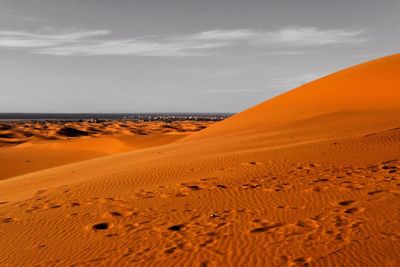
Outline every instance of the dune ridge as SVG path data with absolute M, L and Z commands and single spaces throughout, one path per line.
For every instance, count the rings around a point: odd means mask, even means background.
M 193 138 L 198 138 L 202 136 L 226 133 L 233 131 L 237 132 L 249 128 L 254 131 L 258 126 L 262 127 L 275 126 L 284 123 L 321 116 L 321 115 L 348 112 L 386 112 L 390 111 L 396 113 L 399 111 L 400 95 L 400 84 L 396 78 L 400 71 L 399 60 L 400 54 L 395 54 L 348 68 L 306 84 L 295 89 L 266 101 L 227 119 L 223 123 L 217 124 Z
M 395 105 L 400 98 L 400 55 L 396 54 L 344 70 L 293 90 L 178 141 L 165 145 L 76 163 L 0 181 L 0 229 L 3 239 L 0 254 L 0 265 L 46 265 L 197 266 L 398 266 L 400 262 L 400 216 L 398 211 L 400 207 L 400 106 Z

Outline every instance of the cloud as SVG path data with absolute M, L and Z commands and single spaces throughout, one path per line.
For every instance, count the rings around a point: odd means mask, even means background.
M 255 31 L 246 29 L 221 30 L 215 29 L 217 30 L 206 31 L 186 36 L 186 39 L 200 40 L 205 41 L 244 41 L 253 39 L 259 37 L 259 33 Z
M 101 30 L 95 31 L 84 31 L 68 33 L 61 34 L 43 33 L 30 33 L 22 31 L 0 31 L 0 47 L 7 48 L 40 48 L 60 46 L 82 41 L 91 38 L 102 36 L 106 35 L 110 33 L 109 31 Z
M 257 31 L 248 29 L 214 30 L 182 35 L 157 36 L 121 39 L 112 39 L 112 32 L 105 30 L 66 32 L 62 33 L 51 31 L 44 31 L 37 33 L 32 33 L 21 31 L 0 31 L 0 48 L 28 50 L 29 53 L 61 56 L 80 56 L 117 55 L 150 56 L 163 57 L 205 56 L 215 53 L 218 49 L 226 47 L 246 46 L 258 49 L 270 48 L 275 49 L 283 46 L 290 47 L 315 46 L 362 43 L 366 41 L 363 31 L 351 31 L 342 29 L 324 30 L 313 27 L 289 27 L 274 31 Z M 274 54 L 288 53 L 280 50 Z
M 156 42 L 137 40 L 118 40 L 110 41 L 104 41 L 96 43 L 84 43 L 62 46 L 47 47 L 45 48 L 36 50 L 36 53 L 41 54 L 64 56 L 79 55 L 87 56 L 104 55 L 123 55 L 146 56 L 168 57 L 191 56 L 196 56 L 207 55 L 199 52 L 212 49 L 227 46 L 222 43 L 199 43 L 191 42 L 193 43 L 171 42 Z
M 292 28 L 287 28 L 274 32 L 269 32 L 265 33 L 263 37 L 256 41 L 266 44 L 277 44 L 295 46 L 317 46 L 324 45 L 341 44 L 345 44 L 358 43 L 366 41 L 366 39 L 362 37 L 363 31 L 350 31 L 341 29 L 325 30 L 321 30 L 317 28 L 313 27 L 294 27 Z
M 269 45 L 274 44 L 296 46 L 312 46 L 319 45 L 340 44 L 357 43 L 366 41 L 366 39 L 361 36 L 365 32 L 360 30 L 354 31 L 339 29 L 322 30 L 314 27 L 289 27 L 274 31 L 257 31 L 246 29 L 224 30 L 217 30 L 207 31 L 188 36 L 189 38 L 198 40 L 209 41 L 243 41 L 255 45 Z

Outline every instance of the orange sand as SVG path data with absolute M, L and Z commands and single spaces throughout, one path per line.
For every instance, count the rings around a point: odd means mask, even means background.
M 0 180 L 31 172 L 80 161 L 141 149 L 168 144 L 187 136 L 208 126 L 212 122 L 178 121 L 170 123 L 158 122 L 145 122 L 139 123 L 130 121 L 114 122 L 104 122 L 98 123 L 84 121 L 86 122 L 71 122 L 67 123 L 55 122 L 38 123 L 20 122 L 0 123 L 0 161 L 4 167 L 0 168 Z M 69 131 L 59 131 L 68 127 Z M 72 128 L 84 132 L 75 132 Z
M 400 260 L 400 55 L 394 55 L 344 70 L 298 88 L 254 107 L 200 132 L 172 143 L 94 159 L 27 174 L 0 181 L 0 232 L 1 236 L 0 265 L 57 265 L 176 266 L 400 266 Z

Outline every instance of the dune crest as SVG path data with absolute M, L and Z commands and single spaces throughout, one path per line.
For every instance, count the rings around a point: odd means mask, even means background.
M 197 138 L 203 136 L 209 136 L 243 130 L 253 130 L 258 127 L 268 127 L 327 114 L 353 112 L 378 112 L 385 111 L 398 112 L 400 109 L 400 85 L 399 81 L 400 71 L 400 53 L 390 56 L 378 59 L 348 68 L 306 84 L 295 89 L 266 101 L 227 119 L 227 120 L 214 126 L 191 138 Z

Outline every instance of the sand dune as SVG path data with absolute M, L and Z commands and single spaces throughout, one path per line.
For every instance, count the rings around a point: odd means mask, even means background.
M 4 122 L 0 124 L 0 161 L 4 167 L 0 168 L 0 180 L 31 172 L 80 161 L 131 151 L 168 144 L 187 136 L 208 126 L 212 122 L 177 121 L 172 123 L 156 122 L 136 122 L 128 121 L 112 122 L 108 121 L 100 122 L 72 122 L 64 123 L 56 122 L 12 122 L 8 123 Z
M 195 137 L 198 138 L 203 135 L 211 135 L 220 134 L 223 132 L 228 133 L 233 130 L 235 134 L 240 130 L 245 130 L 256 131 L 257 127 L 267 127 L 279 125 L 329 114 L 342 113 L 369 112 L 373 114 L 382 111 L 392 111 L 395 113 L 399 111 L 400 96 L 399 91 L 400 85 L 397 77 L 400 71 L 399 60 L 400 55 L 395 55 L 358 65 L 338 72 L 309 83 L 274 98 L 229 118 L 222 123 L 208 129 Z
M 186 133 L 195 132 L 205 128 L 214 122 L 202 121 L 175 121 L 170 123 L 160 122 L 138 122 L 121 120 L 123 121 L 102 121 L 98 122 L 94 121 L 70 122 L 51 121 L 35 122 L 0 122 L 0 147 L 10 146 L 29 142 L 55 140 L 69 140 L 73 138 L 84 137 L 115 137 L 115 135 L 125 135 L 129 136 L 136 135 L 163 134 L 180 133 Z
M 2 238 L 0 265 L 46 265 L 189 266 L 400 266 L 400 260 L 400 115 L 400 55 L 394 55 L 344 70 L 288 92 L 197 133 L 170 144 L 80 162 L 24 175 L 0 181 L 0 231 Z

